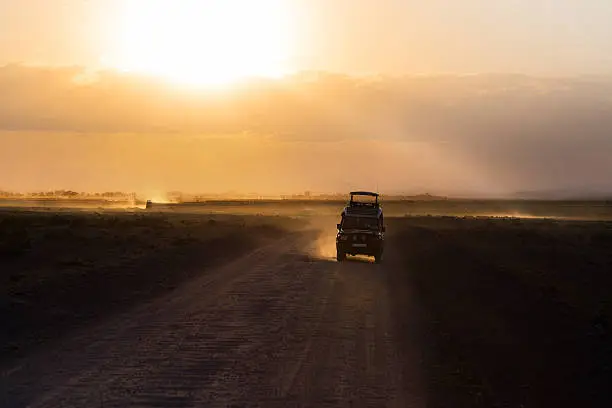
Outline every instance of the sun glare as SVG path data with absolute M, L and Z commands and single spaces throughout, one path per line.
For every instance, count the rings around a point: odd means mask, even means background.
M 288 73 L 288 61 L 291 42 L 291 18 L 286 1 L 280 0 L 126 0 L 116 42 L 117 51 L 110 64 L 117 68 L 125 71 L 146 73 L 185 83 L 197 85 L 218 85 L 230 83 L 249 77 L 279 77 Z

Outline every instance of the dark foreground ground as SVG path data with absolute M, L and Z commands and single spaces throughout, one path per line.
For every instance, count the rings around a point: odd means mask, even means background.
M 244 217 L 228 215 L 203 216 L 185 213 L 175 214 L 136 212 L 25 211 L 3 210 L 0 214 L 0 318 L 4 327 L 0 334 L 0 361 L 21 356 L 40 345 L 56 339 L 68 330 L 113 314 L 165 293 L 200 273 L 208 267 L 228 261 L 270 241 L 284 236 L 304 225 L 301 221 L 277 217 Z
M 398 308 L 402 301 L 401 291 L 410 286 L 421 304 L 423 327 L 422 343 L 426 355 L 424 374 L 427 380 L 431 406 L 462 406 L 547 407 L 572 406 L 597 407 L 612 406 L 612 222 L 578 222 L 528 219 L 485 219 L 442 217 L 394 219 L 395 236 L 392 243 L 403 253 L 403 274 L 395 276 Z M 406 336 L 411 327 L 402 327 Z
M 612 406 L 612 327 L 612 222 L 442 217 L 405 217 L 388 219 L 388 252 L 382 266 L 361 258 L 338 264 L 333 258 L 334 219 L 312 218 L 308 229 L 302 220 L 279 217 L 130 212 L 87 213 L 0 211 L 0 318 L 3 323 L 0 388 L 0 406 L 174 406 L 346 406 L 517 407 L 568 406 L 603 407 Z

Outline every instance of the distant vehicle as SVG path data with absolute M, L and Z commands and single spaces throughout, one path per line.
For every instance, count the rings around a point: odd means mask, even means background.
M 152 208 L 153 205 L 152 200 L 148 200 L 147 199 L 145 208 L 148 209 Z
M 382 261 L 384 249 L 384 239 L 385 229 L 383 212 L 379 202 L 379 193 L 363 191 L 350 192 L 350 200 L 348 204 L 341 213 L 341 221 L 337 226 L 338 232 L 336 237 L 337 261 L 344 261 L 347 255 L 362 255 L 373 256 L 378 264 Z

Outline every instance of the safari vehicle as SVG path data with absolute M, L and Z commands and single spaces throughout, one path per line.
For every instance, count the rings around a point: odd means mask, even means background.
M 337 261 L 344 261 L 347 255 L 362 255 L 373 256 L 376 262 L 381 263 L 384 249 L 384 236 L 385 230 L 383 212 L 379 202 L 379 193 L 363 191 L 350 192 L 350 200 L 348 204 L 341 213 L 341 221 L 337 226 L 338 231 L 336 239 L 337 257 Z

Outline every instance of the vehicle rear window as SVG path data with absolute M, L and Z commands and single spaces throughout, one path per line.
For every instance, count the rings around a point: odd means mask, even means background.
M 343 219 L 342 226 L 345 229 L 365 229 L 378 230 L 378 221 L 376 218 L 366 217 L 348 216 Z

